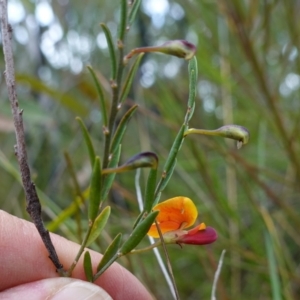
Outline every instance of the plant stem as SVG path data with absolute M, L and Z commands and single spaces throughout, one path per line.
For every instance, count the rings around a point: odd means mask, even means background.
M 166 261 L 169 272 L 170 277 L 171 277 L 175 294 L 175 298 L 176 300 L 180 300 L 180 298 L 179 294 L 175 280 L 174 274 L 172 268 L 172 266 L 170 262 L 170 258 L 164 241 L 162 233 L 157 221 L 155 219 L 155 223 L 157 230 L 159 234 L 160 239 L 163 249 L 164 252 L 166 257 Z
M 0 0 L 1 19 L 2 39 L 3 48 L 5 63 L 5 71 L 6 83 L 8 91 L 8 96 L 11 104 L 11 108 L 13 117 L 16 137 L 15 153 L 17 157 L 24 189 L 26 198 L 26 209 L 30 216 L 38 231 L 49 254 L 49 257 L 58 271 L 62 276 L 64 273 L 63 267 L 59 260 L 48 231 L 45 227 L 41 215 L 41 205 L 34 184 L 31 180 L 30 169 L 27 160 L 27 153 L 25 143 L 25 136 L 22 117 L 23 111 L 19 106 L 16 92 L 16 88 L 14 66 L 11 38 L 12 40 L 12 29 L 8 21 L 6 0 Z
M 79 250 L 71 266 L 66 273 L 68 277 L 71 277 L 72 273 L 78 262 L 84 250 L 91 232 L 93 227 L 94 222 L 91 222 L 89 225 L 88 231 L 87 231 L 83 241 Z
M 153 249 L 161 245 L 162 244 L 160 240 L 155 243 L 151 244 L 147 247 L 139 249 L 135 249 L 131 251 L 128 253 L 126 253 L 126 255 L 129 254 L 133 254 L 142 253 Z M 124 254 L 120 253 L 119 257 L 120 257 Z
M 110 150 L 110 146 L 115 124 L 116 117 L 119 109 L 118 107 L 119 99 L 119 95 L 121 90 L 121 86 L 122 76 L 124 68 L 123 59 L 123 52 L 124 54 L 123 47 L 123 42 L 119 41 L 119 60 L 117 74 L 117 81 L 112 83 L 112 89 L 113 93 L 112 98 L 112 102 L 109 119 L 108 127 L 108 131 L 105 137 L 104 155 L 103 162 L 103 169 L 107 168 L 109 162 Z

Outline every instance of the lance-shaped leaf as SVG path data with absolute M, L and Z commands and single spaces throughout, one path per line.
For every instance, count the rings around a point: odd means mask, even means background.
M 94 222 L 95 219 L 98 213 L 99 208 L 101 199 L 101 169 L 100 158 L 96 157 L 92 174 L 90 189 L 89 203 L 89 207 L 88 212 L 89 221 Z
M 199 129 L 191 128 L 186 131 L 185 130 L 184 136 L 194 133 L 197 134 L 206 135 L 219 136 L 221 137 L 233 139 L 238 141 L 237 144 L 237 148 L 239 149 L 244 145 L 248 143 L 250 134 L 248 130 L 244 127 L 237 125 L 225 125 L 215 130 L 211 130 Z
M 120 250 L 120 255 L 123 255 L 128 253 L 136 247 L 144 237 L 146 235 L 154 221 L 157 216 L 159 212 L 160 211 L 154 211 L 149 214 L 144 220 L 137 225 L 129 237 L 127 241 L 125 241 Z
M 121 0 L 120 18 L 119 32 L 118 36 L 119 40 L 123 41 L 126 29 L 127 23 L 126 25 L 127 19 L 127 0 Z
M 120 99 L 120 103 L 123 103 L 124 101 L 127 97 L 129 92 L 132 85 L 133 80 L 137 70 L 140 64 L 141 58 L 143 57 L 144 53 L 141 53 L 137 58 L 133 65 L 132 66 L 128 74 L 126 79 L 122 90 Z
M 107 117 L 107 113 L 105 103 L 104 96 L 101 85 L 94 71 L 91 66 L 86 67 L 88 68 L 89 72 L 90 72 L 94 82 L 96 86 L 97 91 L 100 103 L 100 110 L 102 115 L 103 123 L 104 126 L 107 127 L 108 121 Z
M 118 258 L 118 254 L 120 246 L 122 235 L 123 234 L 119 233 L 108 247 L 105 252 L 100 262 L 97 267 L 97 272 L 94 276 L 94 280 L 95 280 L 102 275 L 107 268 Z
M 88 150 L 90 161 L 92 167 L 93 169 L 95 158 L 95 151 L 92 143 L 91 138 L 86 127 L 83 122 L 81 118 L 80 117 L 76 117 L 76 119 L 79 123 L 82 131 L 85 142 L 86 145 Z
M 195 107 L 195 103 L 196 91 L 198 74 L 197 61 L 196 57 L 194 56 L 189 62 L 188 70 L 189 76 L 189 92 L 188 107 L 188 111 L 186 117 L 186 122 L 187 124 L 190 120 L 193 114 Z
M 104 179 L 103 185 L 101 193 L 101 199 L 105 200 L 112 185 L 115 177 L 116 175 L 116 173 L 110 173 L 112 174 L 107 174 Z M 119 162 L 121 151 L 121 145 L 119 145 L 119 146 L 116 150 L 112 155 L 110 162 L 109 160 L 108 168 L 112 169 L 116 168 Z
M 158 160 L 158 158 L 156 154 L 152 152 L 142 152 L 138 154 L 129 159 L 126 163 L 121 166 L 116 168 L 112 168 L 104 169 L 101 174 L 120 173 L 121 173 L 140 168 L 146 168 L 148 167 L 153 168 L 157 168 Z
M 135 228 L 141 221 L 143 217 L 151 212 L 153 205 L 154 207 L 155 195 L 156 182 L 157 174 L 157 168 L 151 168 L 150 172 L 149 173 L 145 191 L 144 202 L 144 208 L 142 212 L 139 215 L 134 224 L 133 228 Z
M 92 268 L 91 257 L 89 251 L 86 251 L 84 255 L 84 263 L 83 261 L 84 270 L 86 277 L 87 281 L 92 282 L 93 282 L 93 273 Z
M 115 80 L 116 78 L 117 67 L 117 63 L 115 51 L 113 43 L 113 41 L 110 30 L 108 28 L 104 23 L 100 23 L 100 25 L 102 28 L 106 37 L 108 47 L 110 55 L 111 61 L 111 72 L 112 80 Z
M 135 0 L 130 11 L 128 21 L 129 25 L 131 26 L 135 19 L 136 15 L 141 3 L 141 0 Z
M 125 132 L 128 124 L 133 114 L 136 110 L 138 106 L 139 105 L 134 105 L 125 113 L 120 122 L 117 128 L 113 138 L 111 146 L 110 153 L 114 153 L 120 144 L 124 135 Z
M 151 211 L 154 204 L 155 192 L 156 184 L 157 172 L 157 168 L 152 168 L 149 173 L 146 187 L 145 191 L 144 202 L 144 211 L 148 213 Z
M 93 226 L 87 242 L 86 245 L 87 248 L 93 241 L 95 241 L 101 233 L 104 228 L 105 227 L 107 222 L 110 215 L 111 209 L 109 206 L 106 206 L 96 218 L 93 224 Z
M 141 212 L 138 216 L 134 223 L 133 228 L 134 230 L 136 227 L 141 221 L 145 215 L 145 210 L 141 211 Z
M 187 127 L 183 124 L 178 133 L 174 141 L 168 157 L 166 162 L 164 166 L 164 171 L 168 171 L 173 164 L 174 161 L 177 156 L 178 153 L 182 144 L 182 142 L 184 138 L 184 132 L 186 128 Z

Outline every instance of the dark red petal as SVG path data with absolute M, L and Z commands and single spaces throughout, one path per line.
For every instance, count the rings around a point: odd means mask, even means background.
M 176 241 L 176 242 L 180 244 L 184 244 L 203 245 L 213 243 L 217 238 L 218 237 L 217 233 L 215 229 L 211 227 L 207 227 L 205 230 L 201 230 L 196 233 L 192 235 L 186 234 L 179 237 Z

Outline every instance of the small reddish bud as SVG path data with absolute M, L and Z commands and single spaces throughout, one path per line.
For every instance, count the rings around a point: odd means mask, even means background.
M 176 243 L 179 244 L 184 244 L 201 245 L 210 244 L 216 241 L 217 237 L 218 237 L 217 233 L 214 228 L 210 227 L 206 227 L 206 229 L 197 231 L 196 233 L 192 234 L 188 233 L 180 236 L 176 239 Z

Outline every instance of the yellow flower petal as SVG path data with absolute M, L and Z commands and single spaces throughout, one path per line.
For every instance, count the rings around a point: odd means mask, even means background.
M 158 223 L 163 234 L 167 232 L 179 229 L 183 229 L 192 226 L 197 218 L 198 214 L 196 207 L 192 200 L 186 197 L 179 196 L 179 197 L 172 198 L 160 203 L 153 208 L 154 211 L 158 210 L 160 211 L 156 219 Z M 159 237 L 155 224 L 153 224 L 149 230 L 148 235 L 157 238 Z

